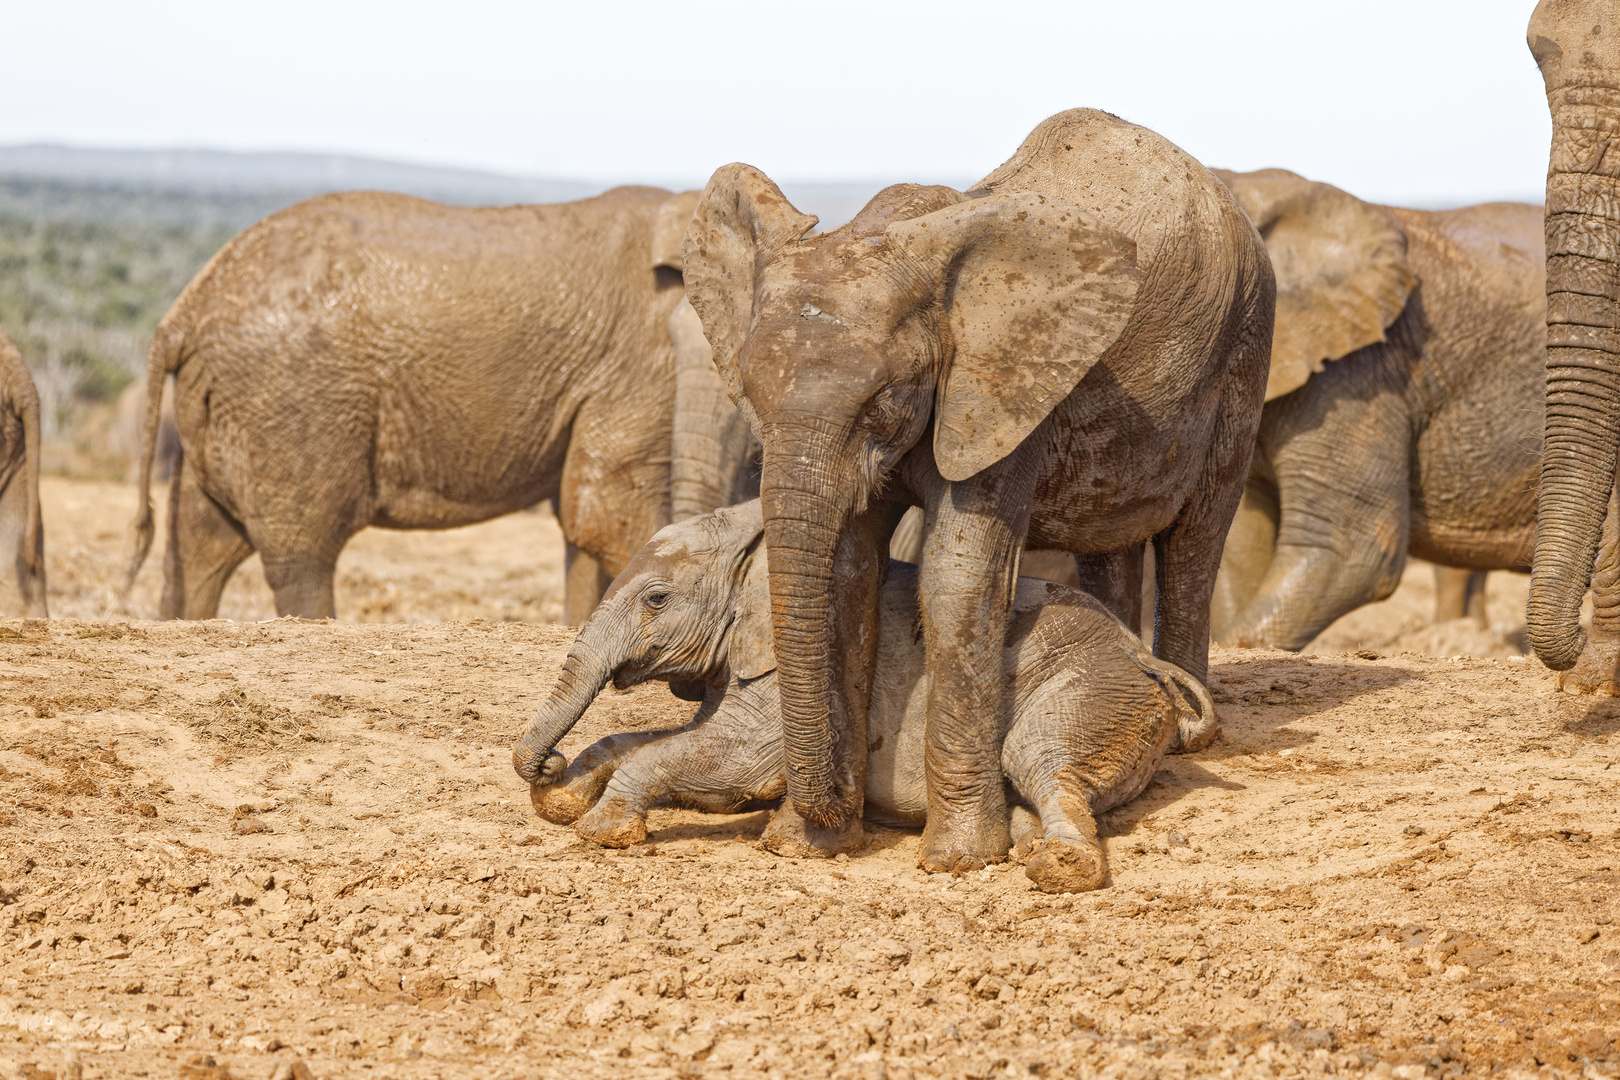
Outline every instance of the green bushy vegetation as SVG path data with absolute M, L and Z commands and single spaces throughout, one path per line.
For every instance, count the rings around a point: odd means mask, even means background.
M 60 471 L 122 474 L 127 446 L 106 446 L 112 435 L 112 407 L 127 386 L 143 377 L 152 331 L 189 280 L 230 237 L 284 200 L 76 188 L 57 184 L 0 180 L 0 325 L 17 343 L 41 393 L 47 467 Z

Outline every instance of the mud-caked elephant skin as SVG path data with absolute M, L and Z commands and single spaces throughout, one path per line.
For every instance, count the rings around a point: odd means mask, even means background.
M 1200 678 L 1207 665 L 1209 603 L 1222 545 L 1246 477 L 1267 374 L 1274 297 L 1272 273 L 1260 238 L 1220 180 L 1162 137 L 1102 112 L 1079 109 L 1045 120 L 1007 162 L 967 192 L 904 184 L 882 191 L 849 224 L 821 235 L 759 170 L 736 163 L 716 171 L 704 191 L 683 245 L 686 284 L 720 373 L 762 443 L 761 485 L 790 798 L 768 826 L 764 844 L 774 850 L 857 847 L 867 759 L 866 711 L 873 683 L 879 586 L 894 525 L 908 505 L 924 508 L 919 587 L 929 680 L 925 760 L 930 807 L 920 862 L 928 870 L 966 870 L 1003 857 L 1009 845 L 998 736 L 1001 655 L 1021 548 L 1054 549 L 1081 556 L 1080 582 L 1131 626 L 1140 598 L 1142 543 L 1155 541 L 1158 593 L 1155 653 Z
M 1537 656 L 1560 675 L 1565 689 L 1616 691 L 1616 666 L 1620 657 L 1620 520 L 1613 505 L 1620 426 L 1620 252 L 1620 223 L 1615 208 L 1620 195 L 1620 8 L 1620 0 L 1540 0 L 1528 23 L 1528 44 L 1543 76 L 1552 126 L 1545 206 L 1547 336 L 1544 442 L 1536 516 L 1536 543 L 1527 615 L 1528 637 Z M 1580 610 L 1589 580 L 1594 590 L 1594 614 L 1590 641 L 1580 625 Z
M 44 532 L 40 502 L 40 405 L 36 388 L 17 348 L 7 335 L 0 331 L 0 616 L 47 617 Z
M 448 528 L 553 499 L 568 548 L 566 617 L 581 623 L 609 579 L 669 517 L 669 468 L 675 379 L 668 320 L 682 297 L 678 243 L 697 197 L 648 188 L 623 188 L 570 204 L 475 209 L 368 191 L 324 196 L 276 213 L 232 240 L 190 283 L 155 333 L 149 363 L 141 484 L 148 486 L 162 387 L 173 374 L 181 455 L 172 477 L 162 613 L 165 617 L 210 618 L 232 569 L 257 550 L 280 614 L 331 618 L 334 564 L 347 540 L 363 527 Z M 154 533 L 150 502 L 143 497 L 132 581 Z
M 623 847 L 646 838 L 646 811 L 657 804 L 677 804 L 725 812 L 783 796 L 785 779 L 778 679 L 771 660 L 768 572 L 759 503 L 751 502 L 666 527 L 632 560 L 575 641 L 558 686 L 514 751 L 519 774 L 533 783 L 533 804 L 543 818 L 575 825 L 583 837 L 608 846 Z M 1037 816 L 1020 840 L 1028 875 L 1047 892 L 1079 891 L 1103 885 L 1107 871 L 1093 816 L 1141 793 L 1175 737 L 1192 749 L 1207 745 L 1217 734 L 1214 710 L 1206 690 L 1186 673 L 1156 658 L 1092 597 L 1052 582 L 1023 577 L 1017 583 L 1000 670 L 1004 714 L 996 729 L 1000 768 L 1020 804 Z M 869 715 L 870 763 L 865 779 L 865 813 L 879 819 L 921 825 L 928 810 L 924 762 L 929 673 L 918 632 L 917 568 L 894 562 L 880 591 L 878 659 Z M 702 681 L 706 697 L 692 722 L 679 730 L 617 734 L 596 742 L 566 767 L 554 748 L 609 679 L 623 686 L 653 678 Z
M 1243 174 L 1218 171 L 1265 239 L 1277 280 L 1276 318 L 1267 395 L 1245 497 L 1227 539 L 1215 596 L 1212 635 L 1221 643 L 1300 649 L 1349 610 L 1388 596 L 1397 586 L 1409 555 L 1463 570 L 1528 569 L 1535 535 L 1535 490 L 1540 463 L 1545 332 L 1541 209 L 1507 202 L 1432 213 L 1373 205 L 1329 185 L 1275 169 Z

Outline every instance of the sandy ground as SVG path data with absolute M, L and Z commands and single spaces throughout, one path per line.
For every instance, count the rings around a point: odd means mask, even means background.
M 0 621 L 0 1076 L 264 1078 L 297 1058 L 312 1077 L 1070 1076 L 1620 1074 L 1620 932 L 1612 921 L 1620 866 L 1620 775 L 1611 770 L 1620 702 L 1554 693 L 1550 674 L 1528 658 L 1438 658 L 1362 644 L 1363 654 L 1216 651 L 1211 680 L 1226 732 L 1205 754 L 1168 760 L 1144 796 L 1102 819 L 1112 875 L 1108 888 L 1075 898 L 1039 895 L 1014 865 L 952 879 L 916 870 L 917 835 L 873 828 L 869 850 L 836 863 L 782 861 L 757 847 L 766 816 L 655 811 L 647 845 L 608 853 L 534 817 L 509 763 L 509 743 L 547 691 L 570 632 L 502 617 L 543 618 L 557 570 L 545 515 L 521 515 L 452 534 L 363 535 L 345 557 L 340 611 L 397 623 Z M 121 487 L 51 483 L 54 601 L 61 615 L 89 615 L 120 561 Z M 600 699 L 563 751 L 615 730 L 680 723 L 692 710 L 657 686 Z M 259 576 L 244 573 L 232 584 L 233 614 L 252 619 L 269 599 Z M 1387 617 L 1355 640 L 1397 642 L 1424 628 Z M 441 604 L 488 604 L 479 620 L 427 623 Z M 1423 612 L 1416 572 L 1388 604 Z M 62 524 L 104 516 L 109 538 Z M 528 596 L 522 609 L 496 607 L 501 591 Z M 1508 640 L 1513 609 L 1493 595 Z M 364 607 L 393 589 L 394 608 Z M 155 603 L 154 577 L 134 605 Z

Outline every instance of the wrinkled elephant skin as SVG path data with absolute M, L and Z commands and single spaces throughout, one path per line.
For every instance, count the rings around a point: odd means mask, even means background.
M 535 811 L 606 847 L 625 847 L 645 839 L 647 810 L 670 803 L 724 812 L 783 795 L 785 765 L 777 674 L 769 662 L 768 568 L 758 502 L 668 526 L 626 570 L 577 639 L 556 690 L 514 751 L 519 774 L 531 781 Z M 997 726 L 998 761 L 1020 804 L 1036 814 L 1019 838 L 1027 874 L 1046 892 L 1084 891 L 1104 884 L 1106 867 L 1094 815 L 1131 799 L 1145 787 L 1175 736 L 1190 748 L 1206 746 L 1217 734 L 1213 704 L 1197 680 L 1153 656 L 1091 597 L 1053 582 L 1019 579 L 999 668 L 1010 712 Z M 924 650 L 915 633 L 919 615 L 916 567 L 895 563 L 881 589 L 877 672 L 869 714 L 870 766 L 865 777 L 865 813 L 879 820 L 919 825 L 929 809 L 924 764 L 928 678 Z M 564 769 L 552 750 L 609 677 L 619 683 L 662 677 L 690 678 L 708 664 L 709 691 L 694 721 L 677 731 L 620 733 L 597 741 Z M 810 848 L 790 854 L 825 855 L 824 849 Z
M 551 499 L 567 542 L 567 619 L 580 623 L 632 552 L 667 521 L 675 375 L 668 320 L 682 297 L 678 243 L 697 195 L 624 187 L 574 204 L 493 208 L 449 207 L 399 195 L 362 192 L 323 196 L 276 213 L 235 238 L 191 282 L 157 329 L 149 363 L 141 484 L 148 486 L 161 387 L 172 373 L 181 456 L 173 475 L 162 609 L 164 617 L 211 618 L 228 575 L 257 550 L 281 615 L 333 617 L 332 572 L 345 542 L 362 527 L 443 528 L 475 522 Z M 143 497 L 132 578 L 153 537 L 150 502 Z
M 47 617 L 44 533 L 39 495 L 40 457 L 40 405 L 36 388 L 16 346 L 0 331 L 0 616 Z
M 722 167 L 707 184 L 683 247 L 687 287 L 721 374 L 762 442 L 761 485 L 791 809 L 798 819 L 835 832 L 859 821 L 864 795 L 878 596 L 886 546 L 905 505 L 925 509 L 919 592 L 930 679 L 925 755 L 930 808 L 920 863 L 930 870 L 964 870 L 1005 857 L 1008 826 L 995 725 L 1002 710 L 999 670 L 1019 550 L 1026 544 L 1081 555 L 1081 582 L 1128 618 L 1143 541 L 1157 544 L 1158 655 L 1201 678 L 1207 665 L 1209 603 L 1221 547 L 1246 477 L 1265 383 L 1274 303 L 1272 274 L 1259 237 L 1220 181 L 1164 138 L 1104 113 L 1076 109 L 1043 122 L 1010 160 L 967 193 L 904 184 L 882 192 L 847 226 L 819 235 L 764 174 L 744 164 Z

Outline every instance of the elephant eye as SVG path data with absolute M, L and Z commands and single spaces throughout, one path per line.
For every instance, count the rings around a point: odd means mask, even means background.
M 654 589 L 645 595 L 644 602 L 648 608 L 659 609 L 666 605 L 670 597 L 670 593 L 664 589 Z

